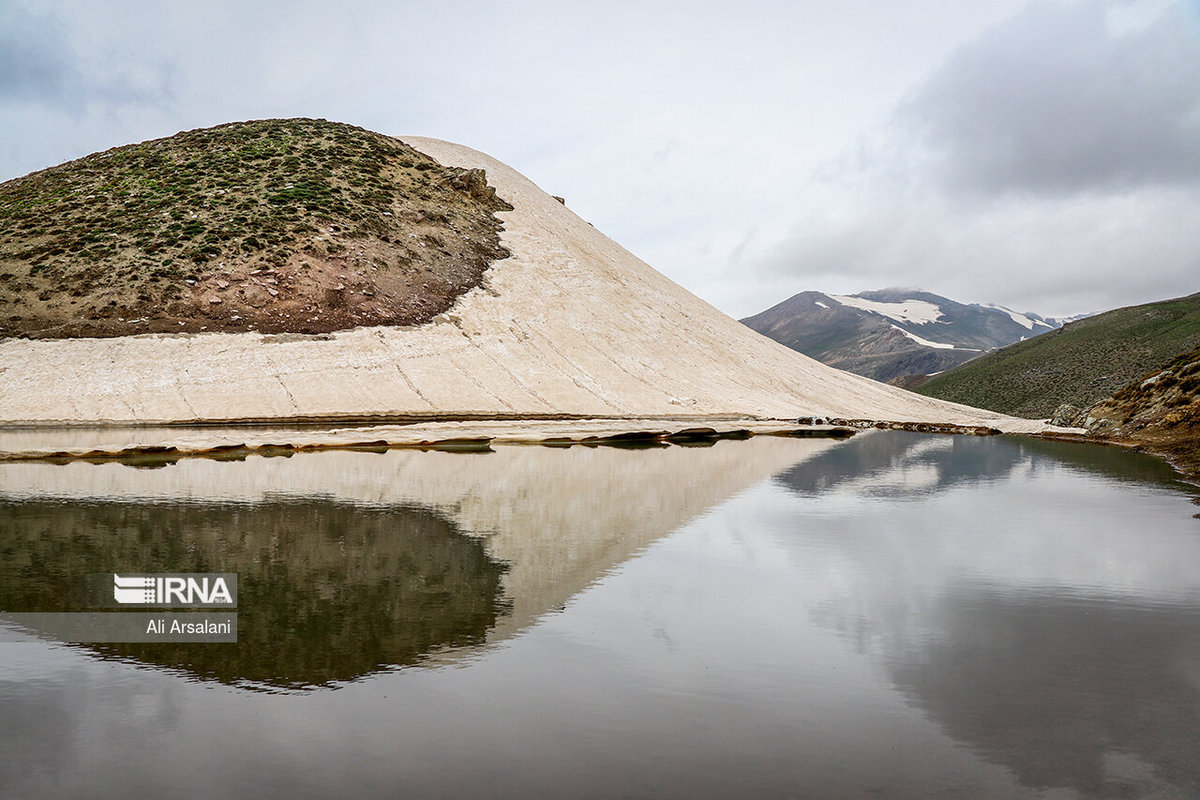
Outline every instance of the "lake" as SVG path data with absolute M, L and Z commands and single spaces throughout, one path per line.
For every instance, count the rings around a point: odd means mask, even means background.
M 80 575 L 111 572 L 237 572 L 239 632 L 237 644 L 62 644 L 9 627 L 0 655 L 0 798 L 251 797 L 1197 797 L 1200 791 L 1200 536 L 1195 493 L 1158 460 L 1114 449 L 1013 437 L 946 436 L 871 431 L 844 441 L 763 437 L 699 447 L 650 448 L 499 446 L 491 453 L 333 452 L 152 464 L 0 463 L 0 611 L 75 611 Z

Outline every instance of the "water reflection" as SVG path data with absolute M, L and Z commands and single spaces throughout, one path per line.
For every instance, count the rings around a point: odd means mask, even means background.
M 1149 484 L 1178 489 L 1189 488 L 1165 460 L 1116 448 L 1022 437 L 988 437 L 932 435 L 903 432 L 882 433 L 871 431 L 856 436 L 841 447 L 829 450 L 778 475 L 776 479 L 794 493 L 810 497 L 835 489 L 876 497 L 915 498 L 942 491 L 961 483 L 1001 480 L 1017 470 L 1035 469 L 1041 466 L 1066 465 L 1119 481 Z
M 807 607 L 813 622 L 844 637 L 857 653 L 880 665 L 892 685 L 942 729 L 992 763 L 1003 765 L 1030 790 L 1069 789 L 1088 797 L 1139 796 L 1200 786 L 1200 587 L 1193 566 L 1200 561 L 1200 532 L 1177 497 L 1184 484 L 1159 460 L 1113 449 L 998 437 L 939 442 L 933 437 L 890 433 L 860 438 L 780 474 L 775 481 L 806 502 L 776 538 L 813 581 Z M 1163 506 L 1167 492 L 1182 512 L 1172 518 Z
M 914 434 L 898 432 L 885 434 L 871 431 L 852 438 L 845 446 L 824 454 L 819 458 L 796 466 L 776 477 L 782 484 L 800 495 L 812 496 L 837 488 L 880 496 L 921 495 L 967 481 L 974 481 L 1008 474 L 1021 459 L 1019 451 L 1012 448 L 996 448 L 985 437 Z
M 1181 491 L 1196 492 L 1196 487 L 1181 480 L 1180 476 L 1165 460 L 1149 455 L 1111 446 L 1094 446 L 1082 443 L 1047 440 L 1026 437 L 1016 438 L 1004 437 L 1004 440 L 1012 442 L 1025 454 L 1063 464 L 1120 482 L 1159 486 Z
M 35 579 L 135 558 L 153 567 L 179 559 L 205 568 L 235 560 L 290 608 L 313 609 L 306 643 L 328 654 L 255 673 L 261 684 L 280 687 L 334 673 L 338 691 L 246 692 L 240 663 L 226 684 L 188 679 L 209 666 L 143 657 L 104 661 L 74 647 L 0 644 L 0 706 L 17 727 L 0 726 L 0 797 L 121 797 L 178 793 L 285 798 L 411 796 L 832 797 L 1192 797 L 1200 788 L 1194 754 L 1200 751 L 1200 534 L 1189 499 L 1148 462 L 1117 450 L 1046 450 L 1037 442 L 878 432 L 841 443 L 763 439 L 641 451 L 504 447 L 481 458 L 435 453 L 328 453 L 230 463 L 187 461 L 150 472 L 110 465 L 0 465 L 0 495 L 18 543 L 0 556 L 15 563 L 0 576 L 13 601 L 48 603 Z M 437 625 L 385 650 L 370 643 L 378 624 L 423 609 Z M 429 584 L 439 579 L 459 596 L 443 598 Z M 242 615 L 269 599 L 242 600 Z M 421 665 L 391 671 L 375 662 Z
M 721 441 L 698 457 L 694 448 L 627 452 L 618 449 L 506 447 L 484 457 L 406 451 L 299 454 L 287 459 L 252 457 L 239 461 L 191 459 L 148 471 L 117 464 L 0 464 L 0 609 L 8 611 L 64 611 L 85 609 L 81 576 L 104 572 L 239 572 L 239 640 L 238 644 L 88 645 L 90 651 L 250 688 L 309 688 L 351 681 L 384 669 L 457 660 L 487 642 L 501 641 L 557 608 L 602 575 L 712 505 L 783 467 L 837 444 L 831 440 L 764 440 L 751 450 Z
M 0 502 L 0 607 L 7 611 L 70 611 L 88 608 L 80 576 L 101 572 L 239 572 L 241 630 L 237 644 L 90 645 L 100 654 L 185 670 L 195 676 L 254 686 L 305 687 L 355 679 L 383 668 L 414 664 L 436 649 L 480 644 L 509 605 L 500 595 L 504 565 L 486 554 L 482 541 L 463 535 L 449 519 L 420 507 L 363 508 L 321 499 L 242 505 L 46 501 Z
M 893 654 L 887 668 L 894 683 L 954 738 L 971 744 L 990 760 L 1010 767 L 1023 785 L 1036 788 L 1072 788 L 1088 796 L 1136 796 L 1146 783 L 1200 788 L 1200 608 L 1166 608 L 1149 604 L 1104 602 L 1053 594 L 1019 597 L 993 591 L 971 591 L 948 596 L 941 615 L 942 635 L 913 651 Z

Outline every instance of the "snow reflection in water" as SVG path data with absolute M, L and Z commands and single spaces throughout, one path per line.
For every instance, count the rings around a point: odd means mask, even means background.
M 3 796 L 115 796 L 167 787 L 270 796 L 480 795 L 727 796 L 734 794 L 840 796 L 1185 794 L 1200 789 L 1200 617 L 1200 529 L 1185 491 L 1159 462 L 1119 451 L 1005 438 L 942 437 L 880 431 L 842 442 L 766 439 L 649 451 L 504 447 L 488 455 L 323 453 L 231 463 L 188 461 L 153 471 L 112 465 L 0 465 L 3 602 L 49 603 L 43 584 L 126 560 L 230 568 L 264 590 L 238 609 L 250 648 L 232 661 L 200 653 L 155 654 L 36 644 L 0 644 L 0 789 Z M 281 629 L 297 613 L 311 624 Z

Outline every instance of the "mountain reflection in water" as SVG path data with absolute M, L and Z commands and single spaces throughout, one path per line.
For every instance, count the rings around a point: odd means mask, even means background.
M 180 669 L 200 677 L 264 687 L 295 688 L 350 680 L 386 667 L 411 665 L 435 649 L 479 644 L 509 605 L 500 595 L 504 565 L 488 556 L 481 541 L 465 536 L 437 512 L 417 507 L 366 508 L 317 499 L 245 505 L 38 501 L 0 502 L 0 607 L 7 611 L 71 611 L 85 608 L 80 575 L 109 572 L 239 572 L 239 635 L 237 644 L 97 644 L 88 646 L 103 655 Z
M 800 463 L 776 476 L 780 483 L 801 496 L 813 496 L 834 488 L 867 496 L 915 499 L 963 483 L 1005 479 L 1015 470 L 1060 464 L 1121 481 L 1152 484 L 1184 490 L 1189 487 L 1167 463 L 1156 457 L 1116 448 L 1024 437 L 983 437 L 956 435 L 929 435 L 895 431 L 882 435 L 873 431 L 856 436 L 842 446 Z
M 1006 437 L 973 438 L 876 431 L 841 442 L 756 438 L 700 450 L 504 447 L 485 455 L 409 452 L 304 454 L 231 463 L 190 459 L 152 471 L 105 465 L 0 464 L 0 601 L 51 607 L 66 575 L 109 569 L 229 569 L 241 573 L 240 632 L 265 650 L 233 660 L 214 652 L 146 652 L 34 643 L 0 643 L 0 796 L 118 798 L 186 793 L 255 797 L 688 797 L 1197 797 L 1200 782 L 1200 530 L 1188 493 L 1161 463 L 1129 452 Z M 304 623 L 273 643 L 263 626 L 287 625 L 291 614 Z
M 936 437 L 891 433 L 861 436 L 777 475 L 775 482 L 811 504 L 803 537 L 780 535 L 777 540 L 813 573 L 857 576 L 848 586 L 818 577 L 810 612 L 813 621 L 846 637 L 857 652 L 874 660 L 912 705 L 986 759 L 1009 768 L 1022 785 L 1036 790 L 1071 789 L 1087 797 L 1138 796 L 1150 790 L 1174 797 L 1178 787 L 1200 787 L 1200 592 L 1194 568 L 1200 561 L 1200 529 L 1184 538 L 1146 522 L 1147 501 L 1160 494 L 1195 493 L 1161 460 L 1116 449 L 1012 437 Z M 1113 490 L 1121 483 L 1131 488 L 1124 497 Z
M 631 452 L 607 448 L 506 447 L 485 456 L 392 450 L 384 453 L 336 452 L 232 461 L 190 459 L 149 471 L 118 464 L 7 464 L 0 471 L 0 611 L 84 611 L 84 575 L 109 572 L 235 572 L 239 574 L 239 641 L 235 644 L 88 644 L 87 651 L 254 689 L 299 689 L 336 685 L 386 669 L 454 659 L 491 640 L 503 638 L 564 603 L 611 568 L 728 495 L 797 460 L 835 445 L 833 440 L 765 440 L 751 452 L 736 442 L 719 442 L 700 457 L 687 447 Z

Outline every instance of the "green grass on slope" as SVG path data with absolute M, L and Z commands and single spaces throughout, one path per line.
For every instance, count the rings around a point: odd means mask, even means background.
M 266 251 L 271 255 L 317 225 L 317 219 L 342 218 L 364 233 L 385 229 L 383 214 L 390 211 L 394 188 L 384 171 L 395 160 L 410 168 L 420 156 L 399 142 L 346 125 L 316 120 L 257 120 L 180 133 L 169 138 L 120 147 L 0 184 L 0 253 L 29 261 L 32 272 L 55 267 L 66 257 L 77 272 L 92 264 L 92 279 L 115 267 L 164 279 L 223 253 Z
M 1181 353 L 1200 346 L 1200 293 L 1188 297 L 1119 309 L 1072 323 L 1058 330 L 1000 349 L 932 378 L 917 390 L 921 394 L 1024 417 L 1041 418 L 1050 417 L 1061 403 L 1069 403 L 1084 408 Z
M 319 332 L 370 324 L 421 324 L 478 283 L 489 263 L 508 254 L 499 244 L 500 221 L 492 214 L 511 208 L 487 186 L 484 172 L 444 166 L 396 139 L 345 124 L 313 119 L 277 119 L 233 123 L 115 148 L 0 184 L 0 336 L 76 337 L 212 330 Z

